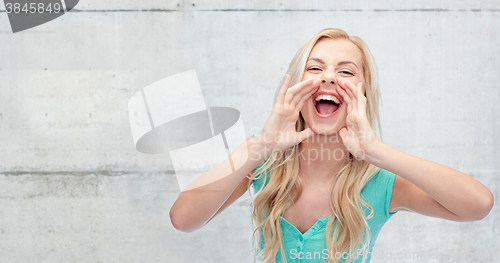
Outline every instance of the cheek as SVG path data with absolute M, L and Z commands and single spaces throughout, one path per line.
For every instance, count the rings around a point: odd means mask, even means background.
M 364 83 L 363 79 L 355 78 L 350 78 L 345 80 L 348 81 L 353 84 L 353 85 L 357 87 L 359 83 L 362 83 L 363 89 L 363 94 L 366 94 L 364 93 L 365 81 Z
M 319 78 L 319 76 L 314 74 L 312 74 L 305 72 L 303 75 L 303 76 L 301 80 L 302 81 L 310 79 L 316 80 L 315 79 Z

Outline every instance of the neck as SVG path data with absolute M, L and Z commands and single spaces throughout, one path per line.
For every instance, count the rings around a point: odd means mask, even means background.
M 315 134 L 315 135 L 302 142 L 299 146 L 299 156 L 300 168 L 299 172 L 303 180 L 309 183 L 317 183 L 322 184 L 335 180 L 335 175 L 342 166 L 347 158 L 349 153 L 343 145 L 342 141 L 339 135 L 323 135 Z

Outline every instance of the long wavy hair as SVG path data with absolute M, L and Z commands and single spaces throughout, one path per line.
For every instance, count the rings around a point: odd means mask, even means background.
M 283 260 L 287 263 L 282 240 L 282 229 L 280 218 L 284 213 L 299 197 L 302 191 L 302 182 L 298 174 L 299 170 L 299 161 L 298 144 L 282 152 L 276 152 L 269 156 L 249 177 L 249 187 L 253 180 L 260 179 L 269 180 L 267 187 L 262 186 L 256 193 L 252 205 L 252 222 L 254 226 L 253 239 L 255 246 L 255 252 L 254 262 L 258 257 L 263 263 L 274 262 L 279 252 Z M 330 196 L 330 203 L 332 214 L 327 222 L 325 234 L 327 249 L 335 254 L 337 252 L 343 253 L 368 248 L 370 238 L 368 228 L 367 220 L 373 216 L 373 209 L 361 195 L 361 191 L 377 172 L 379 168 L 367 162 L 354 158 L 350 153 L 345 160 L 340 170 L 336 173 L 337 180 Z M 301 81 L 309 54 L 317 42 L 322 39 L 345 39 L 350 41 L 358 47 L 362 55 L 365 84 L 365 95 L 367 99 L 366 113 L 371 126 L 377 128 L 380 135 L 380 127 L 378 109 L 379 94 L 377 69 L 370 51 L 365 43 L 358 37 L 351 37 L 343 30 L 332 28 L 328 28 L 319 32 L 307 41 L 298 51 L 291 62 L 287 72 L 291 77 L 290 87 Z M 304 130 L 305 123 L 301 113 L 296 124 L 296 131 Z M 339 261 L 334 257 L 329 258 L 327 263 L 335 263 Z M 296 189 L 298 193 L 293 199 L 291 192 Z M 363 209 L 367 209 L 370 213 L 366 216 Z M 352 262 L 349 257 L 346 262 Z

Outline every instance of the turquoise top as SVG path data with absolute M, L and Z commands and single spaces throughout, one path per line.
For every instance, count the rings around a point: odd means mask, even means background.
M 280 217 L 282 229 L 285 253 L 288 263 L 296 262 L 313 263 L 325 262 L 330 257 L 335 257 L 338 259 L 342 256 L 347 257 L 347 254 L 332 253 L 326 248 L 325 228 L 329 217 L 323 218 L 319 218 L 313 226 L 303 234 L 297 228 L 282 217 Z M 359 251 L 359 255 L 355 252 L 351 257 L 355 263 L 359 263 L 363 262 L 363 253 L 368 256 L 365 262 L 370 262 L 372 249 L 379 233 L 386 221 L 394 214 L 389 214 L 389 208 L 394 182 L 396 175 L 386 170 L 380 169 L 360 192 L 365 199 L 372 207 L 374 212 L 373 217 L 367 220 L 369 228 L 370 239 L 368 251 Z M 260 178 L 253 181 L 252 187 L 255 194 L 262 186 L 264 176 L 261 174 Z M 276 262 L 283 262 L 281 258 L 281 252 L 276 257 Z M 365 209 L 366 217 L 371 212 L 367 209 Z M 266 186 L 269 181 L 269 175 L 266 181 Z M 342 258 L 339 262 L 345 262 Z

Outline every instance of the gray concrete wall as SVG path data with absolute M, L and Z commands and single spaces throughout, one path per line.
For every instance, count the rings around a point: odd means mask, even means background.
M 53 21 L 32 29 L 13 34 L 6 13 L 0 12 L 0 262 L 251 262 L 251 231 L 248 194 L 243 197 L 202 229 L 194 233 L 186 234 L 176 231 L 169 221 L 168 212 L 179 191 L 168 155 L 146 155 L 135 151 L 128 121 L 127 102 L 133 94 L 154 81 L 191 69 L 196 69 L 207 105 L 233 107 L 241 111 L 247 134 L 262 127 L 272 107 L 272 96 L 292 57 L 301 44 L 319 30 L 328 27 L 337 27 L 364 39 L 372 50 L 379 68 L 382 99 L 381 119 L 384 141 L 397 149 L 456 168 L 469 174 L 490 188 L 495 196 L 499 197 L 500 117 L 500 1 L 430 1 L 423 3 L 400 1 L 247 1 L 141 1 L 81 0 L 73 11 Z M 438 251 L 439 259 L 375 259 L 371 262 L 496 262 L 500 246 L 499 209 L 496 205 L 486 220 L 470 223 L 457 223 L 401 212 L 390 220 L 380 235 L 374 251 L 395 253 Z M 471 254 L 481 260 L 466 259 Z

